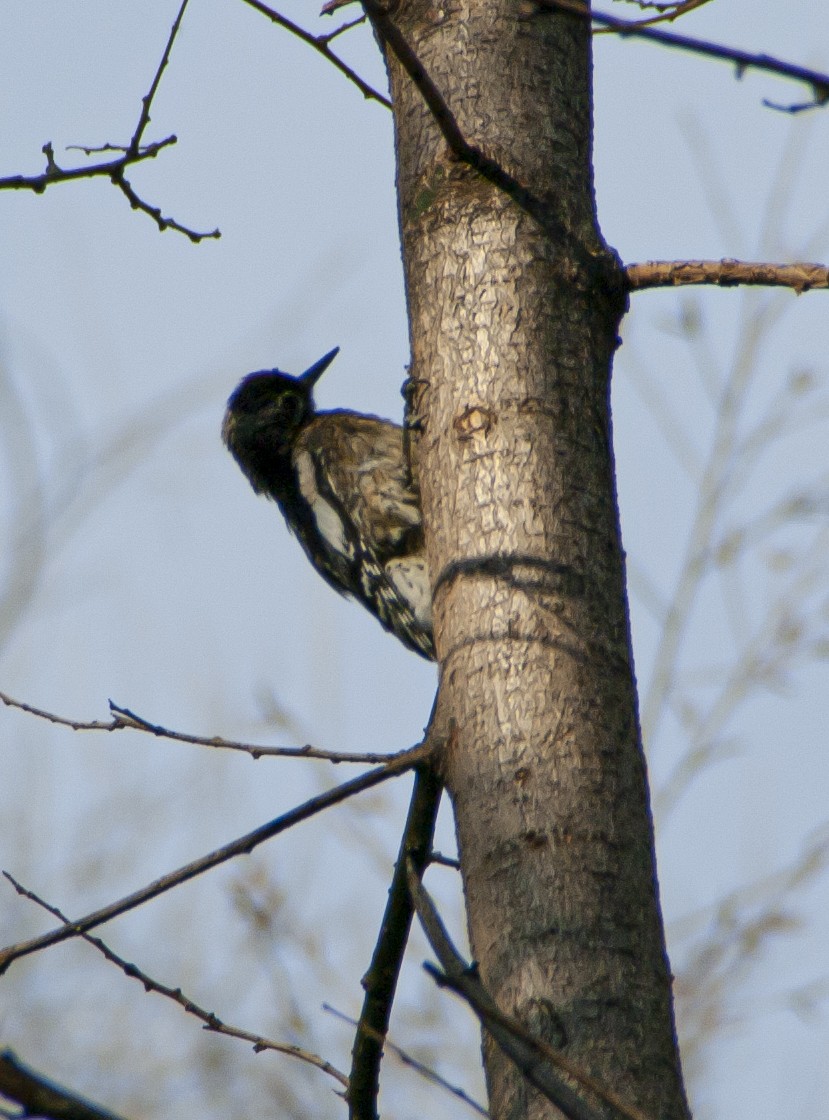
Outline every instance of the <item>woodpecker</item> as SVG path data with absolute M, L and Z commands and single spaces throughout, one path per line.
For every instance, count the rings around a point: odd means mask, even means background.
M 392 422 L 346 410 L 316 411 L 313 399 L 313 387 L 340 350 L 336 347 L 297 378 L 276 369 L 247 375 L 230 396 L 222 427 L 222 438 L 256 493 L 275 500 L 314 568 L 337 592 L 354 597 L 406 646 L 430 660 L 434 658 L 431 612 L 431 589 L 424 548 L 419 493 L 411 477 L 402 428 Z

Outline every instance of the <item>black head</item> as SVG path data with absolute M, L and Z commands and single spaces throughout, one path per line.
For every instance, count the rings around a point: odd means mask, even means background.
M 313 387 L 340 350 L 337 346 L 297 378 L 277 370 L 254 372 L 245 377 L 230 396 L 222 427 L 223 440 L 257 491 L 264 488 L 255 476 L 260 474 L 268 462 L 289 456 L 295 434 L 314 413 Z

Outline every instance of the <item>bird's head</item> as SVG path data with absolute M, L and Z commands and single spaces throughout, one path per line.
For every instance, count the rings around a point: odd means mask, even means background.
M 261 461 L 289 455 L 295 434 L 314 413 L 313 390 L 316 383 L 339 352 L 337 346 L 302 374 L 295 377 L 277 370 L 254 372 L 245 377 L 230 396 L 222 427 L 223 440 L 256 489 L 260 489 L 251 473 Z

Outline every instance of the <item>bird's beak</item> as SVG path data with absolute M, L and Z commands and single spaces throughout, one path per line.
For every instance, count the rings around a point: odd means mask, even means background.
M 335 347 L 303 373 L 298 379 L 312 388 L 337 355 L 339 351 L 339 347 Z

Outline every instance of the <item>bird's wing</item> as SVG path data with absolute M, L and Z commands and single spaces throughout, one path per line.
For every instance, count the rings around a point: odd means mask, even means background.
M 303 543 L 316 566 L 334 586 L 355 596 L 406 645 L 428 658 L 434 658 L 431 613 L 431 588 L 423 547 L 419 494 L 411 482 L 401 427 L 377 418 L 344 412 L 318 413 L 298 434 L 292 456 L 300 492 L 313 516 L 318 538 L 327 552 L 327 562 L 315 557 L 317 545 L 307 533 Z
M 319 528 L 335 548 L 347 549 L 349 534 L 346 525 L 353 524 L 361 542 L 371 542 L 376 559 L 381 562 L 416 548 L 422 533 L 419 494 L 412 484 L 401 428 L 387 421 L 343 411 L 317 414 L 298 436 L 294 456 L 304 496 L 314 506 Z

